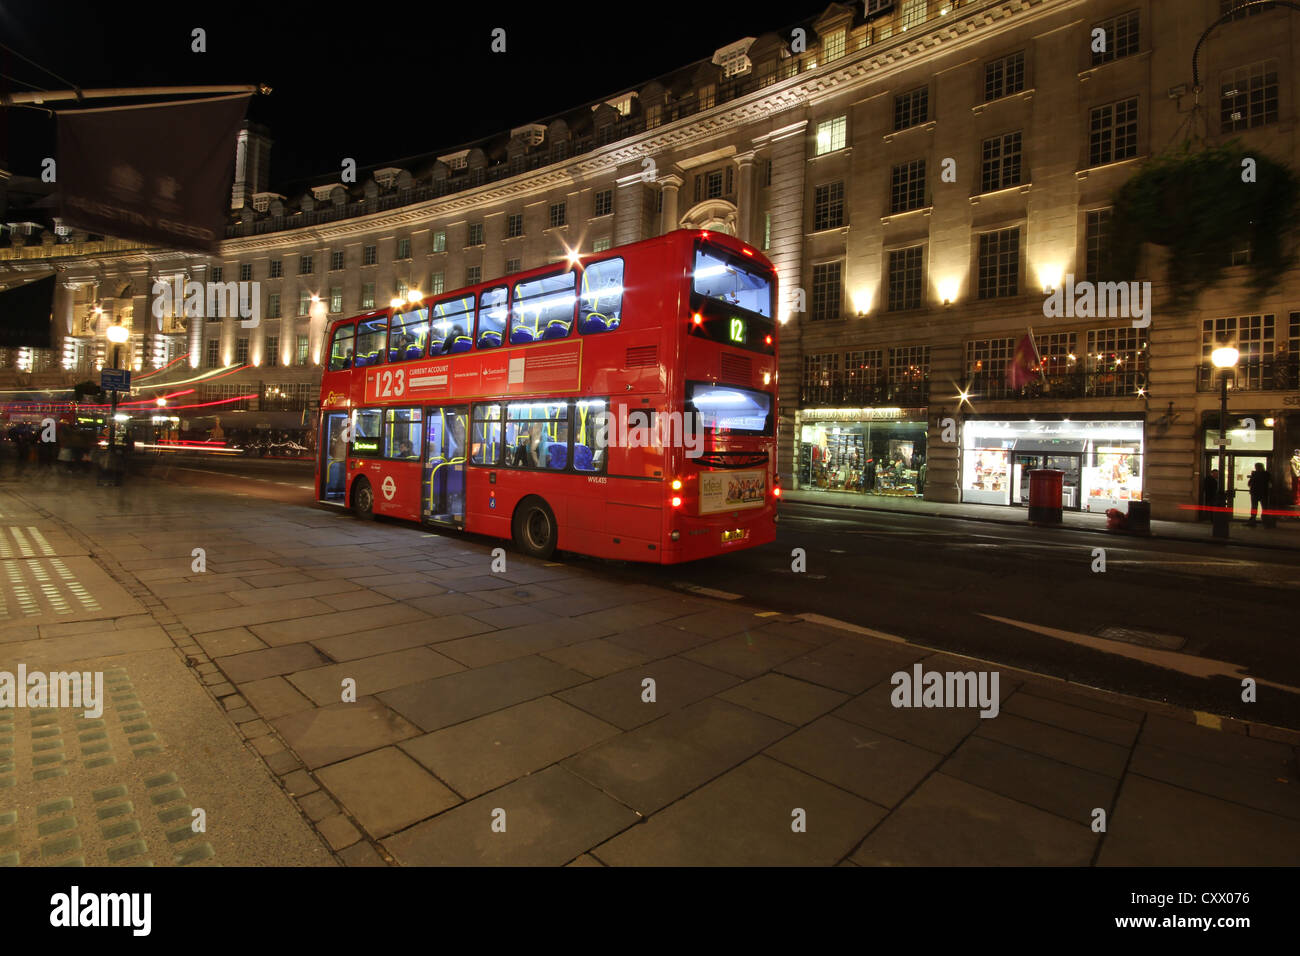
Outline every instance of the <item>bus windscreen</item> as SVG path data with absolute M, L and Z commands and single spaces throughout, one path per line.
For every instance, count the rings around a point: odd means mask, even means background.
M 740 308 L 770 320 L 772 316 L 772 284 L 770 275 L 745 266 L 730 255 L 702 244 L 696 247 L 692 288 L 695 293 L 728 305 Z
M 753 390 L 709 383 L 694 382 L 687 384 L 687 408 L 698 415 L 703 429 L 716 435 L 772 435 L 772 398 L 770 394 Z

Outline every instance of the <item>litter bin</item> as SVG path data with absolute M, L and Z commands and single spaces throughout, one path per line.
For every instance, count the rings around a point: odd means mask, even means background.
M 1127 530 L 1135 533 L 1150 534 L 1150 502 L 1143 500 L 1130 500 L 1128 505 L 1127 518 Z
M 1035 469 L 1029 471 L 1029 503 L 1028 516 L 1030 523 L 1038 525 L 1062 525 L 1062 494 L 1064 471 L 1050 469 Z

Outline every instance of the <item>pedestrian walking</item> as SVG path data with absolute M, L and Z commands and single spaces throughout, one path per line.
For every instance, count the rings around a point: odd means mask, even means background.
M 1251 505 L 1250 517 L 1247 524 L 1252 525 L 1256 524 L 1255 512 L 1258 506 L 1262 519 L 1269 500 L 1269 490 L 1271 483 L 1271 475 L 1267 470 L 1262 462 L 1257 462 L 1248 480 L 1248 487 L 1250 495 Z

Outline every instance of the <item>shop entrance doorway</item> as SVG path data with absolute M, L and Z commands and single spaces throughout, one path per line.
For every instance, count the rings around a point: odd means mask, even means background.
M 1266 471 L 1271 467 L 1269 456 L 1265 456 L 1230 452 L 1227 456 L 1228 483 L 1225 489 L 1228 502 L 1232 508 L 1232 518 L 1247 520 L 1250 516 L 1249 476 L 1257 463 L 1263 464 Z M 1212 469 L 1218 469 L 1218 453 L 1207 454 L 1203 474 L 1208 475 Z

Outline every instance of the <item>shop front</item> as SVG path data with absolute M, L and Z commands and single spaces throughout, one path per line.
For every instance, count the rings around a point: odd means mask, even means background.
M 1129 500 L 1142 500 L 1144 421 L 1093 418 L 967 419 L 962 426 L 962 462 L 961 501 L 969 503 L 1027 506 L 1029 495 L 1029 471 L 1048 468 L 1062 472 L 1062 506 L 1068 510 L 1103 513 L 1112 508 L 1126 512 Z
M 1226 436 L 1225 457 L 1227 476 L 1226 494 L 1234 518 L 1248 519 L 1251 510 L 1249 484 L 1250 476 L 1259 464 L 1273 476 L 1276 484 L 1274 418 L 1248 414 L 1241 416 L 1229 416 Z M 1207 416 L 1203 436 L 1204 459 L 1202 463 L 1202 475 L 1207 476 L 1219 468 L 1219 430 L 1216 413 Z M 1291 487 L 1284 487 L 1281 494 L 1272 496 L 1275 503 L 1296 495 Z
M 909 497 L 923 497 L 926 479 L 926 460 L 928 429 L 927 412 L 925 408 L 865 408 L 861 409 L 808 409 L 799 411 L 796 421 L 796 488 L 831 493 Z

